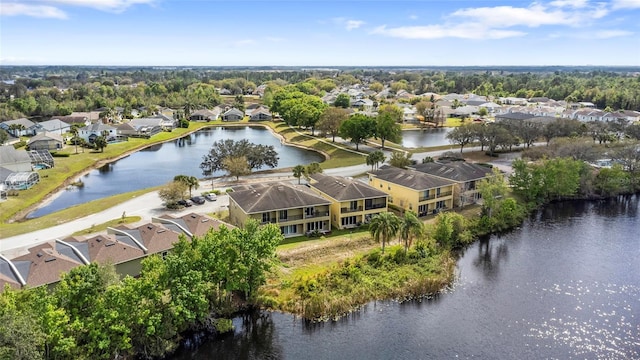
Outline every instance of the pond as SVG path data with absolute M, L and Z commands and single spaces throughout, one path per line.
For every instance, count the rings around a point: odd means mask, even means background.
M 186 137 L 146 148 L 121 159 L 89 172 L 79 178 L 85 185 L 80 188 L 71 188 L 62 192 L 53 200 L 30 214 L 27 218 L 36 218 L 78 204 L 122 193 L 161 185 L 170 181 L 175 175 L 182 174 L 200 178 L 204 175 L 199 167 L 203 157 L 210 149 L 213 142 L 225 139 L 239 140 L 246 139 L 253 143 L 274 146 L 279 156 L 278 168 L 285 168 L 297 165 L 323 161 L 325 157 L 315 152 L 283 144 L 270 131 L 261 127 L 217 127 L 200 130 Z M 225 175 L 224 171 L 211 174 L 215 176 Z
M 183 350 L 173 356 L 173 360 L 202 359 L 425 359 L 640 359 L 640 353 L 640 228 L 639 195 L 605 201 L 556 203 L 538 212 L 517 229 L 501 236 L 494 236 L 472 244 L 458 261 L 458 279 L 449 290 L 432 299 L 400 303 L 387 301 L 371 303 L 352 315 L 335 322 L 310 324 L 287 314 L 259 312 L 234 319 L 236 329 L 234 335 L 208 340 L 197 349 Z
M 432 128 L 421 130 L 404 130 L 402 133 L 402 146 L 407 148 L 430 147 L 447 145 L 451 144 L 446 137 L 447 135 L 453 128 L 444 128 Z

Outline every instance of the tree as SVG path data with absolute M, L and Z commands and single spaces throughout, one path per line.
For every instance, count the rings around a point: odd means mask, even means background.
M 384 212 L 376 215 L 372 218 L 369 224 L 369 230 L 374 239 L 382 242 L 382 251 L 384 254 L 385 244 L 387 243 L 394 237 L 396 236 L 400 228 L 401 220 L 396 215 L 391 212 Z
M 233 106 L 234 107 L 242 111 L 246 110 L 245 109 L 245 103 L 243 95 L 239 94 L 235 96 Z
M 488 115 L 488 111 L 486 107 L 481 107 L 478 112 L 478 115 L 484 117 Z
M 4 144 L 8 139 L 8 134 L 4 129 L 0 129 L 0 145 L 4 145 Z
M 104 148 L 107 147 L 107 143 L 108 145 L 106 138 L 103 136 L 99 136 L 95 138 L 94 143 L 95 148 L 100 150 L 100 152 L 103 152 Z
M 334 106 L 336 107 L 343 108 L 345 109 L 350 107 L 350 99 L 349 95 L 344 93 L 339 93 L 341 94 L 338 94 L 335 101 L 334 102 Z
M 222 163 L 224 168 L 229 174 L 231 176 L 235 176 L 237 181 L 241 175 L 242 176 L 247 175 L 251 173 L 251 169 L 249 168 L 249 164 L 247 160 L 246 156 L 239 156 L 235 157 L 231 156 L 223 159 Z
M 311 175 L 318 173 L 323 173 L 323 169 L 321 168 L 320 164 L 316 162 L 312 162 L 306 166 L 304 173 L 304 175 L 307 179 L 308 180 L 309 179 Z
M 400 228 L 399 227 L 400 236 L 403 240 L 405 244 L 405 254 L 411 245 L 413 238 L 421 236 L 423 232 L 423 223 L 419 219 L 416 213 L 412 211 L 406 211 L 401 221 Z
M 464 146 L 471 143 L 475 139 L 476 135 L 470 125 L 462 125 L 455 128 L 448 133 L 447 137 L 451 143 L 460 145 L 461 147 L 460 151 L 462 154 Z
M 402 137 L 402 131 L 401 127 L 392 117 L 391 113 L 381 113 L 376 119 L 376 123 L 375 136 L 381 140 L 381 146 L 384 150 L 384 145 L 386 140 L 397 143 L 401 141 Z
M 192 195 L 192 189 L 198 189 L 199 185 L 199 181 L 198 180 L 195 176 L 181 175 L 176 175 L 173 180 L 178 181 L 183 183 L 188 187 L 189 193 L 189 197 L 193 196 Z
M 347 110 L 340 108 L 332 107 L 326 109 L 321 116 L 317 126 L 318 130 L 323 132 L 332 136 L 332 142 L 335 142 L 335 136 L 338 135 L 341 124 L 348 118 L 348 114 Z
M 493 210 L 498 206 L 500 201 L 508 191 L 508 187 L 504 179 L 503 175 L 497 167 L 492 168 L 493 176 L 482 179 L 477 186 L 479 194 L 480 193 L 483 200 L 482 211 L 490 218 L 491 218 Z
M 377 168 L 379 163 L 383 163 L 385 160 L 385 156 L 383 152 L 379 150 L 377 150 L 373 152 L 368 154 L 366 158 L 366 164 L 372 166 L 372 172 L 374 169 L 374 165 L 376 169 Z
M 293 175 L 294 177 L 298 179 L 298 184 L 300 184 L 300 178 L 306 174 L 306 167 L 302 165 L 297 165 L 292 169 Z
M 379 107 L 378 116 L 378 117 L 385 116 L 385 115 L 390 117 L 392 118 L 394 122 L 401 123 L 403 122 L 403 118 L 404 114 L 403 110 L 399 107 L 395 105 L 391 104 L 386 104 Z
M 178 181 L 172 181 L 165 186 L 159 190 L 158 194 L 160 198 L 164 201 L 164 205 L 169 208 L 177 206 L 178 201 L 183 200 L 186 195 L 188 187 L 184 182 Z
M 374 135 L 375 131 L 375 126 L 376 124 L 374 119 L 365 115 L 357 114 L 346 120 L 340 125 L 339 132 L 340 136 L 349 140 L 356 145 L 356 151 L 360 143 Z
M 408 153 L 397 151 L 394 152 L 393 151 L 389 160 L 389 165 L 400 168 L 405 168 L 412 164 L 411 155 L 411 154 L 407 152 Z
M 265 166 L 275 168 L 279 160 L 278 155 L 273 146 L 254 144 L 245 139 L 238 141 L 228 139 L 214 142 L 208 154 L 204 155 L 200 167 L 205 175 L 208 175 L 215 171 L 226 170 L 223 165 L 223 160 L 228 157 L 239 157 L 244 156 L 248 163 L 250 171 Z

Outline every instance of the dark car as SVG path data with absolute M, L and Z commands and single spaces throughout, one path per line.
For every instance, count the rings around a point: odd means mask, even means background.
M 194 204 L 189 200 L 183 200 L 185 199 L 177 201 L 179 202 L 176 203 L 181 206 L 188 207 L 192 206 Z
M 202 196 L 195 196 L 190 199 L 193 203 L 200 205 L 205 203 L 205 198 Z

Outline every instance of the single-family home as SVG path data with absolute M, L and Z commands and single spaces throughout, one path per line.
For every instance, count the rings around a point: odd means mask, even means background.
M 83 127 L 79 129 L 78 136 L 92 145 L 97 137 L 102 136 L 106 138 L 108 142 L 116 140 L 118 133 L 117 128 L 110 125 L 99 123 L 95 123 L 88 126 Z
M 250 121 L 268 121 L 272 120 L 273 117 L 270 111 L 266 107 L 262 106 L 251 111 L 250 116 Z
M 331 230 L 330 217 L 330 201 L 318 195 L 305 186 L 296 186 L 289 183 L 273 183 L 271 184 L 260 184 L 239 188 L 234 188 L 233 192 L 229 193 L 229 214 L 231 223 L 237 226 L 242 226 L 250 219 L 254 219 L 263 224 L 273 223 L 279 226 L 282 233 L 285 237 L 297 236 L 317 232 L 327 232 Z
M 133 119 L 126 123 L 124 123 L 118 126 L 118 134 L 122 136 L 137 137 L 149 138 L 161 132 L 166 128 L 172 128 L 174 125 L 173 120 L 169 121 L 163 116 L 156 116 L 154 117 L 149 117 Z
M 4 145 L 0 147 L 0 167 L 6 168 L 12 172 L 28 172 L 32 171 L 32 164 L 31 159 L 27 151 L 23 150 L 19 150 L 10 145 Z
M 243 119 L 244 117 L 244 113 L 240 110 L 236 108 L 230 108 L 229 110 L 225 111 L 222 115 L 222 120 L 225 121 L 239 121 Z
M 27 146 L 29 150 L 59 150 L 63 148 L 64 140 L 62 135 L 56 133 L 42 132 L 34 136 L 27 141 Z
M 455 181 L 458 188 L 457 194 L 459 198 L 454 198 L 454 203 L 458 203 L 460 207 L 474 203 L 481 198 L 477 185 L 483 179 L 493 176 L 492 169 L 489 167 L 463 161 L 454 161 L 452 162 L 434 162 L 418 164 L 411 167 L 415 170 L 421 172 L 447 180 Z
M 38 123 L 35 123 L 25 118 L 20 118 L 20 119 L 4 121 L 5 122 L 0 123 L 0 129 L 4 130 L 11 135 L 15 137 L 26 136 L 32 136 L 36 135 L 38 131 L 41 127 Z
M 355 108 L 360 109 L 363 111 L 370 111 L 374 108 L 374 104 L 373 100 L 366 98 L 361 98 L 363 99 L 358 99 L 354 101 L 351 103 L 351 107 Z
M 522 112 L 507 112 L 509 113 L 499 114 L 495 116 L 495 122 L 510 121 L 520 121 L 529 119 L 534 117 L 534 115 Z
M 40 131 L 51 133 L 55 133 L 61 135 L 70 132 L 71 125 L 65 122 L 58 119 L 51 119 L 51 120 L 40 122 L 39 124 L 41 127 Z
M 435 214 L 442 210 L 451 209 L 453 206 L 453 192 L 456 182 L 409 169 L 403 169 L 386 165 L 382 165 L 380 169 L 369 173 L 369 185 L 386 193 L 389 194 L 389 204 L 407 210 L 415 211 L 420 216 L 425 216 L 431 214 Z
M 328 176 L 320 174 L 316 174 L 312 176 L 310 184 L 311 189 L 315 191 L 323 197 L 331 201 L 330 209 L 332 225 L 338 229 L 352 228 L 369 222 L 373 216 L 387 211 L 387 202 L 388 194 L 361 181 L 343 177 L 335 176 Z
M 72 126 L 75 125 L 81 127 L 85 127 L 91 125 L 92 122 L 88 116 L 81 115 L 77 116 L 74 116 L 71 115 L 67 116 L 59 116 L 55 118 L 59 120 Z
M 191 121 L 213 121 L 218 120 L 222 112 L 220 108 L 216 106 L 212 109 L 203 109 L 197 110 L 190 114 L 189 119 Z

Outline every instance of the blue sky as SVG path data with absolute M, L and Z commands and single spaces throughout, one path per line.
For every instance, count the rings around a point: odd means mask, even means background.
M 581 0 L 521 1 L 494 0 L 338 1 L 312 1 L 106 0 L 2 0 L 0 4 L 0 64 L 131 65 L 200 65 L 204 66 L 243 65 L 337 66 L 520 65 L 640 65 L 640 0 L 617 0 L 603 1 Z

